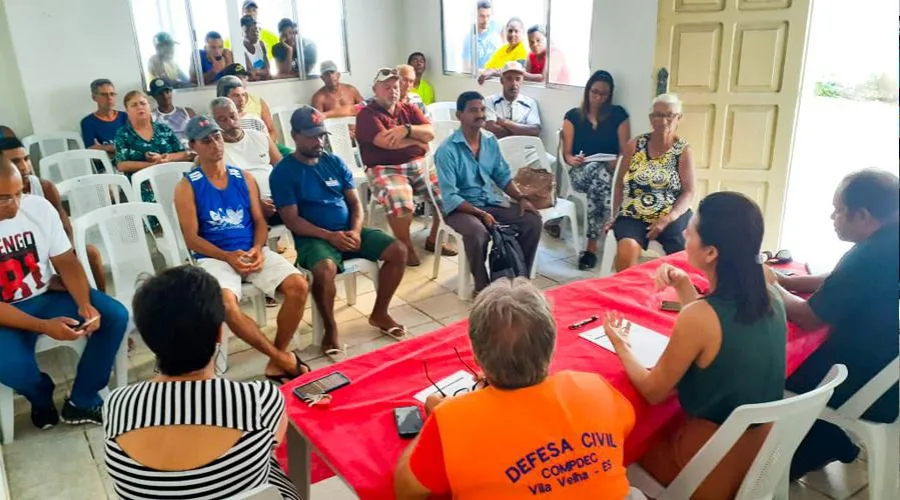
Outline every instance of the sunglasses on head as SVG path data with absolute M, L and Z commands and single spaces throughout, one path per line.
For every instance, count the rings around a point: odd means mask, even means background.
M 383 68 L 378 71 L 381 76 L 385 76 L 398 75 L 398 73 L 396 69 L 387 68 Z
M 763 251 L 762 253 L 765 257 L 767 264 L 786 264 L 792 262 L 792 256 L 789 250 L 783 249 L 774 253 L 767 251 Z

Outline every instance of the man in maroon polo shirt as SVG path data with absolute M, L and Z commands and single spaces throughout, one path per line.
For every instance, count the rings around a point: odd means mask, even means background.
M 362 160 L 372 184 L 374 197 L 385 207 L 390 225 L 395 237 L 408 248 L 407 266 L 418 266 L 420 262 L 410 239 L 410 225 L 415 208 L 414 196 L 427 196 L 427 182 L 431 184 L 436 203 L 440 204 L 440 195 L 435 171 L 426 169 L 425 157 L 429 149 L 429 143 L 434 137 L 433 129 L 429 121 L 415 105 L 399 102 L 399 74 L 394 68 L 381 68 L 376 74 L 373 86 L 375 97 L 356 117 L 356 136 Z M 427 251 L 435 252 L 435 241 L 438 227 L 434 223 L 425 245 Z M 449 256 L 456 255 L 456 251 L 445 245 L 440 254 Z

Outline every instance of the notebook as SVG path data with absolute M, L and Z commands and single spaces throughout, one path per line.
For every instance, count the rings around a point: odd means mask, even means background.
M 628 340 L 632 352 L 644 368 L 652 368 L 657 364 L 668 343 L 668 337 L 635 323 L 631 323 L 630 333 Z M 616 351 L 605 333 L 603 327 L 598 327 L 582 333 L 579 336 L 614 353 Z

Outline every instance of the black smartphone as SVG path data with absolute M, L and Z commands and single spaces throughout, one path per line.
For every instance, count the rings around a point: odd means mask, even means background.
M 406 439 L 416 437 L 421 430 L 424 423 L 418 406 L 407 406 L 394 409 L 394 416 L 399 436 Z
M 309 382 L 294 389 L 294 394 L 303 401 L 307 401 L 313 396 L 325 394 L 329 393 L 337 389 L 347 385 L 351 382 L 345 375 L 340 372 L 335 372 L 319 379 Z
M 664 300 L 661 304 L 661 309 L 665 311 L 675 312 L 679 312 L 681 309 L 681 303 L 673 301 L 668 301 Z

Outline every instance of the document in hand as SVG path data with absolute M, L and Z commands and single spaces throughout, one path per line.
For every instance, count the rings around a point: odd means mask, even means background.
M 612 154 L 596 153 L 598 154 L 591 155 L 584 158 L 585 163 L 596 162 L 603 162 L 616 161 L 617 156 Z
M 637 324 L 631 323 L 630 333 L 627 340 L 633 353 L 644 368 L 651 368 L 655 366 L 667 346 L 668 337 Z M 591 330 L 581 333 L 581 337 L 610 351 L 615 352 L 613 345 L 605 333 L 603 327 L 598 327 Z
M 475 380 L 471 373 L 463 370 L 460 370 L 436 382 L 436 386 L 440 388 L 446 396 L 452 396 L 462 389 L 466 390 L 462 392 L 468 392 L 475 384 Z M 434 393 L 438 392 L 434 385 L 430 385 L 417 393 L 414 398 L 423 403 L 426 401 L 427 397 Z

